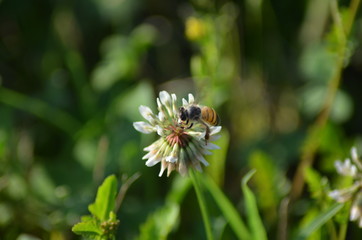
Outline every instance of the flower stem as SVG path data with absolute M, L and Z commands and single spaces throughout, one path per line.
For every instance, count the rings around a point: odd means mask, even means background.
M 200 181 L 198 181 L 198 174 L 194 172 L 194 170 L 190 168 L 189 173 L 191 179 L 193 183 L 197 197 L 201 211 L 202 216 L 204 224 L 207 237 L 208 240 L 213 240 L 213 234 L 212 234 L 210 222 L 206 204 L 204 196 L 200 185 Z

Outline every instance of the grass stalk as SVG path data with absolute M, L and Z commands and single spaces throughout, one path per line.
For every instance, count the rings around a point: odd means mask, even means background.
M 198 174 L 193 171 L 195 170 L 191 169 L 190 168 L 189 173 L 190 177 L 194 186 L 197 197 L 201 212 L 205 228 L 206 234 L 208 240 L 214 240 L 213 235 L 212 233 L 210 221 L 206 203 L 203 192 L 200 185 L 200 181 L 198 179 Z

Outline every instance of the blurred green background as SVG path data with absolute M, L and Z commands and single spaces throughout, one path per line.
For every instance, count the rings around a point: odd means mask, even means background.
M 156 135 L 141 135 L 133 129 L 132 122 L 142 120 L 137 107 L 142 104 L 155 109 L 158 92 L 164 90 L 177 94 L 179 102 L 191 91 L 199 102 L 217 109 L 223 125 L 222 137 L 216 144 L 222 147 L 207 158 L 211 165 L 206 170 L 243 215 L 240 179 L 249 169 L 254 168 L 258 171 L 250 184 L 257 196 L 261 214 L 270 239 L 276 239 L 278 234 L 278 209 L 281 199 L 289 193 L 301 155 L 309 145 L 317 143 L 312 166 L 323 175 L 334 176 L 333 161 L 347 157 L 352 144 L 362 148 L 362 115 L 359 110 L 362 106 L 362 19 L 359 10 L 353 20 L 348 20 L 352 13 L 349 1 L 339 1 L 342 23 L 353 24 L 346 42 L 341 41 L 330 0 L 309 1 L 265 0 L 220 1 L 192 0 L 188 1 L 94 0 L 1 0 L 0 8 L 0 239 L 81 239 L 70 230 L 87 211 L 87 207 L 94 199 L 97 187 L 109 173 L 119 177 L 140 172 L 141 176 L 130 188 L 118 213 L 119 222 L 118 239 L 135 239 L 148 216 L 164 203 L 173 182 L 179 178 L 178 173 L 158 178 L 159 166 L 148 168 L 141 159 L 144 154 L 143 149 L 156 139 Z M 169 239 L 205 239 L 201 217 L 194 192 L 187 190 L 180 203 L 180 214 Z M 290 213 L 290 232 L 297 228 L 314 200 L 306 188 Z M 236 239 L 224 218 L 215 209 L 212 213 L 212 221 L 219 239 Z M 312 126 L 326 107 L 330 109 L 329 117 L 322 125 L 320 134 L 312 141 L 307 140 Z M 357 237 L 362 235 L 355 226 L 350 226 L 349 236 Z

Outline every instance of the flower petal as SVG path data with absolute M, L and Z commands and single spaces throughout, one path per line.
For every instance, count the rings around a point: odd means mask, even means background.
M 163 142 L 162 139 L 160 139 L 150 145 L 144 148 L 143 150 L 146 151 L 152 151 L 156 149 L 159 149 L 162 145 Z
M 147 134 L 157 131 L 155 130 L 157 129 L 148 123 L 140 121 L 141 122 L 135 122 L 134 121 L 133 126 L 137 131 Z
M 156 99 L 156 100 L 159 112 L 160 111 L 161 113 L 162 109 L 162 105 L 161 102 L 159 98 Z
M 182 104 L 183 106 L 187 106 L 188 105 L 188 101 L 186 99 L 182 98 Z
M 149 161 L 148 159 L 145 164 L 147 165 L 145 166 L 151 167 L 155 165 L 161 161 L 161 158 L 154 156 L 150 158 L 149 157 Z
M 163 173 L 167 167 L 167 163 L 163 161 L 161 163 L 161 168 L 158 176 L 160 177 L 164 174 Z
M 158 118 L 162 123 L 165 119 L 165 116 L 163 112 L 159 112 L 158 117 Z
M 220 126 L 214 126 L 210 127 L 210 135 L 212 135 L 216 134 L 221 131 L 222 127 Z
M 177 99 L 177 98 L 176 94 L 172 93 L 171 96 L 172 99 L 172 103 L 176 103 Z
M 351 150 L 351 155 L 353 160 L 355 161 L 359 161 L 359 157 L 358 156 L 356 147 L 352 147 Z
M 197 138 L 197 140 L 200 140 L 204 138 L 205 136 L 205 132 L 192 131 L 188 131 L 188 135 L 192 136 L 193 137 Z
M 159 97 L 162 104 L 166 106 L 168 105 L 168 107 L 171 103 L 171 98 L 170 94 L 166 91 L 162 91 L 159 93 Z
M 141 158 L 144 160 L 149 158 L 153 155 L 155 154 L 153 152 L 149 152 Z
M 194 97 L 190 92 L 188 95 L 188 100 L 189 104 L 194 104 Z
M 163 135 L 164 137 L 164 133 L 163 128 L 162 128 L 158 125 L 156 125 L 157 134 L 162 137 Z
M 168 178 L 170 174 L 174 169 L 175 171 L 176 165 L 173 163 L 167 163 L 168 167 L 167 168 L 167 176 Z
M 141 105 L 139 107 L 139 111 L 142 116 L 151 123 L 154 123 L 155 119 L 154 120 L 154 115 L 152 111 L 149 107 Z
M 359 207 L 355 204 L 354 204 L 351 209 L 350 212 L 350 221 L 354 221 L 358 219 L 360 216 L 361 218 L 361 213 Z
M 220 139 L 221 135 L 212 135 L 214 136 L 210 136 L 209 141 L 212 142 L 210 141 L 215 141 L 219 139 Z
M 166 162 L 175 163 L 177 162 L 178 158 L 174 156 L 167 156 L 165 159 Z
M 180 161 L 178 170 L 180 174 L 180 175 L 184 177 L 187 173 L 187 169 L 188 169 L 185 163 L 183 162 L 181 163 Z
M 200 154 L 198 155 L 197 156 L 198 160 L 206 166 L 210 165 L 209 164 L 201 154 Z
M 328 195 L 336 201 L 340 203 L 346 202 L 346 201 L 350 200 L 354 191 L 353 187 L 350 188 L 330 191 Z
M 207 149 L 211 150 L 216 149 L 220 149 L 220 147 L 218 145 L 208 142 L 206 146 L 204 147 Z
M 178 116 L 178 108 L 176 106 L 177 98 L 175 94 L 171 94 L 172 102 L 172 108 L 174 116 Z

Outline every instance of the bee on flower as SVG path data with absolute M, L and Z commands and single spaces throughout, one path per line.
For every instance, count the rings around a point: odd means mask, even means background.
M 161 91 L 157 99 L 158 113 L 157 115 L 148 107 L 140 105 L 139 109 L 140 113 L 147 121 L 134 122 L 133 125 L 136 130 L 143 133 L 148 134 L 155 132 L 161 137 L 143 150 L 148 152 L 142 159 L 147 159 L 146 166 L 150 167 L 155 165 L 161 163 L 160 177 L 167 168 L 167 177 L 174 170 L 178 171 L 182 176 L 186 175 L 190 167 L 202 172 L 202 165 L 208 166 L 208 163 L 203 156 L 211 154 L 210 150 L 220 148 L 211 142 L 219 138 L 216 134 L 220 132 L 222 126 L 218 126 L 219 118 L 213 109 L 201 107 L 195 103 L 193 94 L 188 94 L 188 100 L 182 99 L 183 104 L 179 109 L 176 105 L 177 98 L 175 94 L 170 94 L 165 91 Z M 211 121 L 214 117 L 215 121 Z M 211 115 L 206 115 L 206 112 Z
M 342 203 L 350 201 L 352 202 L 352 206 L 350 210 L 350 221 L 357 221 L 360 228 L 362 228 L 362 164 L 358 156 L 357 151 L 354 146 L 351 150 L 352 162 L 348 157 L 344 162 L 340 161 L 335 161 L 335 166 L 338 173 L 343 176 L 350 177 L 354 180 L 351 186 L 347 188 L 338 190 L 334 190 L 329 193 L 329 196 L 338 202 Z

